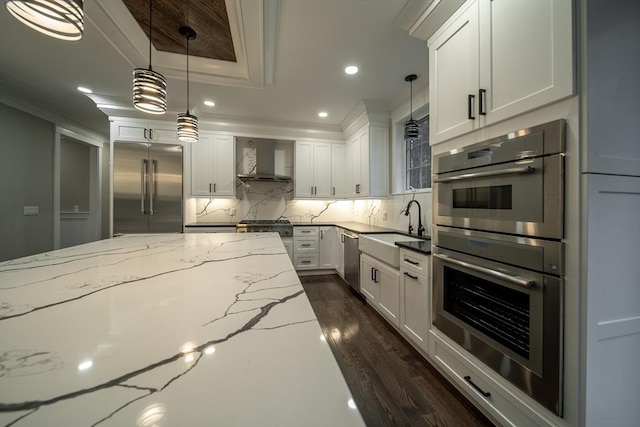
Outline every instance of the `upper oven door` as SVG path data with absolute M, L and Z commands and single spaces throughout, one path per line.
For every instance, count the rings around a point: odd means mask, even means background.
M 434 207 L 434 222 L 438 225 L 442 225 L 521 235 L 561 239 L 563 235 L 563 155 L 552 155 L 478 167 L 439 174 L 434 181 L 434 197 L 437 202 Z

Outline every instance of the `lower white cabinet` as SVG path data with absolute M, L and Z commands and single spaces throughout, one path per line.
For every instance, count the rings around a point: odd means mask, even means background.
M 336 269 L 337 263 L 337 253 L 335 249 L 336 243 L 338 241 L 336 227 L 332 226 L 319 226 L 319 269 Z
M 319 268 L 319 226 L 294 226 L 293 239 L 293 262 L 296 270 L 314 270 Z
M 395 326 L 399 326 L 400 322 L 400 296 L 399 271 L 382 262 L 366 254 L 361 254 L 361 261 L 360 275 L 361 287 L 361 291 L 365 296 L 368 301 L 372 305 Z
M 504 380 L 480 363 L 467 356 L 465 351 L 445 337 L 436 329 L 432 329 L 429 333 L 429 354 L 433 363 L 442 370 L 457 387 L 488 414 L 497 421 L 499 425 L 525 427 L 553 426 L 558 425 L 542 413 L 535 410 L 529 399 L 518 396 L 522 393 L 518 390 L 510 391 Z
M 431 322 L 431 307 L 430 256 L 404 249 L 400 249 L 399 257 L 400 263 L 400 327 L 405 336 L 424 351 L 428 353 L 428 333 Z

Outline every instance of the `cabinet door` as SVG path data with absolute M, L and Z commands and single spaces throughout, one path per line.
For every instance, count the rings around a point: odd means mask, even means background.
M 479 16 L 480 24 L 480 89 L 486 90 L 484 105 L 487 125 L 548 104 L 573 94 L 572 13 L 572 5 L 570 0 L 495 0 L 480 2 Z M 438 105 L 441 112 L 442 106 Z
M 324 269 L 336 269 L 336 258 L 337 252 L 335 249 L 337 240 L 337 235 L 336 228 L 331 226 L 322 226 L 320 229 L 319 252 L 319 268 Z
M 191 143 L 191 194 L 194 196 L 208 196 L 212 195 L 213 187 L 213 176 L 214 148 L 215 141 L 213 141 L 211 136 L 200 135 L 200 140 L 196 143 Z
M 235 182 L 236 182 L 234 170 L 235 162 L 235 153 L 233 139 L 231 136 L 223 135 L 214 135 L 215 159 L 215 169 L 213 172 L 213 192 L 215 196 L 235 196 Z
M 376 261 L 367 255 L 362 254 L 360 258 L 360 280 L 361 292 L 369 302 L 377 306 L 377 302 L 379 299 L 379 284 L 374 280 L 375 276 L 375 271 Z
M 479 127 L 478 110 L 479 67 L 478 16 L 478 5 L 476 0 L 465 5 L 459 15 L 444 26 L 442 30 L 429 40 L 430 140 L 431 145 L 475 129 Z
M 176 127 L 171 125 L 165 126 L 155 125 L 148 130 L 148 137 L 151 142 L 162 143 L 169 143 L 174 144 L 180 142 L 177 137 L 177 131 Z
M 348 183 L 347 176 L 347 151 L 346 149 L 347 145 L 343 144 L 332 144 L 331 149 L 331 170 L 332 192 L 332 197 L 339 198 L 343 198 L 347 196 Z
M 323 198 L 330 198 L 332 193 L 331 184 L 331 143 L 315 143 L 313 153 L 313 175 L 314 197 Z
M 400 326 L 400 296 L 399 275 L 398 271 L 379 262 L 376 264 L 376 270 L 374 277 L 379 286 L 379 297 L 378 304 L 379 310 L 393 325 Z
M 146 122 L 135 123 L 137 122 L 114 121 L 111 125 L 111 131 L 114 141 L 148 142 L 149 132 Z
M 359 176 L 357 192 L 359 197 L 366 197 L 370 195 L 370 131 L 366 130 L 360 137 L 359 152 L 360 163 L 359 170 Z
M 350 187 L 348 192 L 349 196 L 354 197 L 358 197 L 359 194 L 361 173 L 361 141 L 359 135 L 351 139 L 350 144 L 350 156 L 349 154 L 350 162 L 350 166 L 349 170 L 350 174 L 350 180 L 349 178 Z
M 300 198 L 309 198 L 313 196 L 313 151 L 314 147 L 312 142 L 300 141 L 296 141 L 295 146 L 295 197 Z
M 430 313 L 428 278 L 424 276 L 403 269 L 401 270 L 400 281 L 401 287 L 400 291 L 401 297 L 400 324 L 402 331 L 420 347 L 426 352 L 428 351 L 428 329 Z

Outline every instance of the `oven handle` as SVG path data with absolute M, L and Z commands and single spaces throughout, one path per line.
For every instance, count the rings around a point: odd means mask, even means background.
M 476 178 L 495 176 L 510 174 L 518 174 L 531 173 L 535 171 L 535 168 L 528 166 L 522 167 L 517 167 L 492 171 L 471 173 L 444 178 L 436 179 L 432 182 L 437 183 L 445 183 L 453 181 L 464 180 Z
M 529 288 L 535 286 L 535 281 L 521 276 L 515 276 L 504 273 L 484 267 L 479 266 L 455 259 L 445 255 L 435 253 L 431 254 L 435 257 L 455 265 L 486 274 L 495 278 L 520 286 Z

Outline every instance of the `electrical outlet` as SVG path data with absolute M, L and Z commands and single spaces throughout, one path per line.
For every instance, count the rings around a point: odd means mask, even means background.
M 383 211 L 382 215 L 382 219 L 385 220 L 387 220 L 387 211 Z
M 230 216 L 235 216 L 236 214 L 236 208 L 234 207 L 233 206 L 230 210 Z
M 39 215 L 39 206 L 24 206 L 23 209 L 24 215 L 27 216 L 35 215 Z
M 79 205 L 74 205 L 74 211 L 75 213 L 79 213 L 80 212 L 80 208 Z

